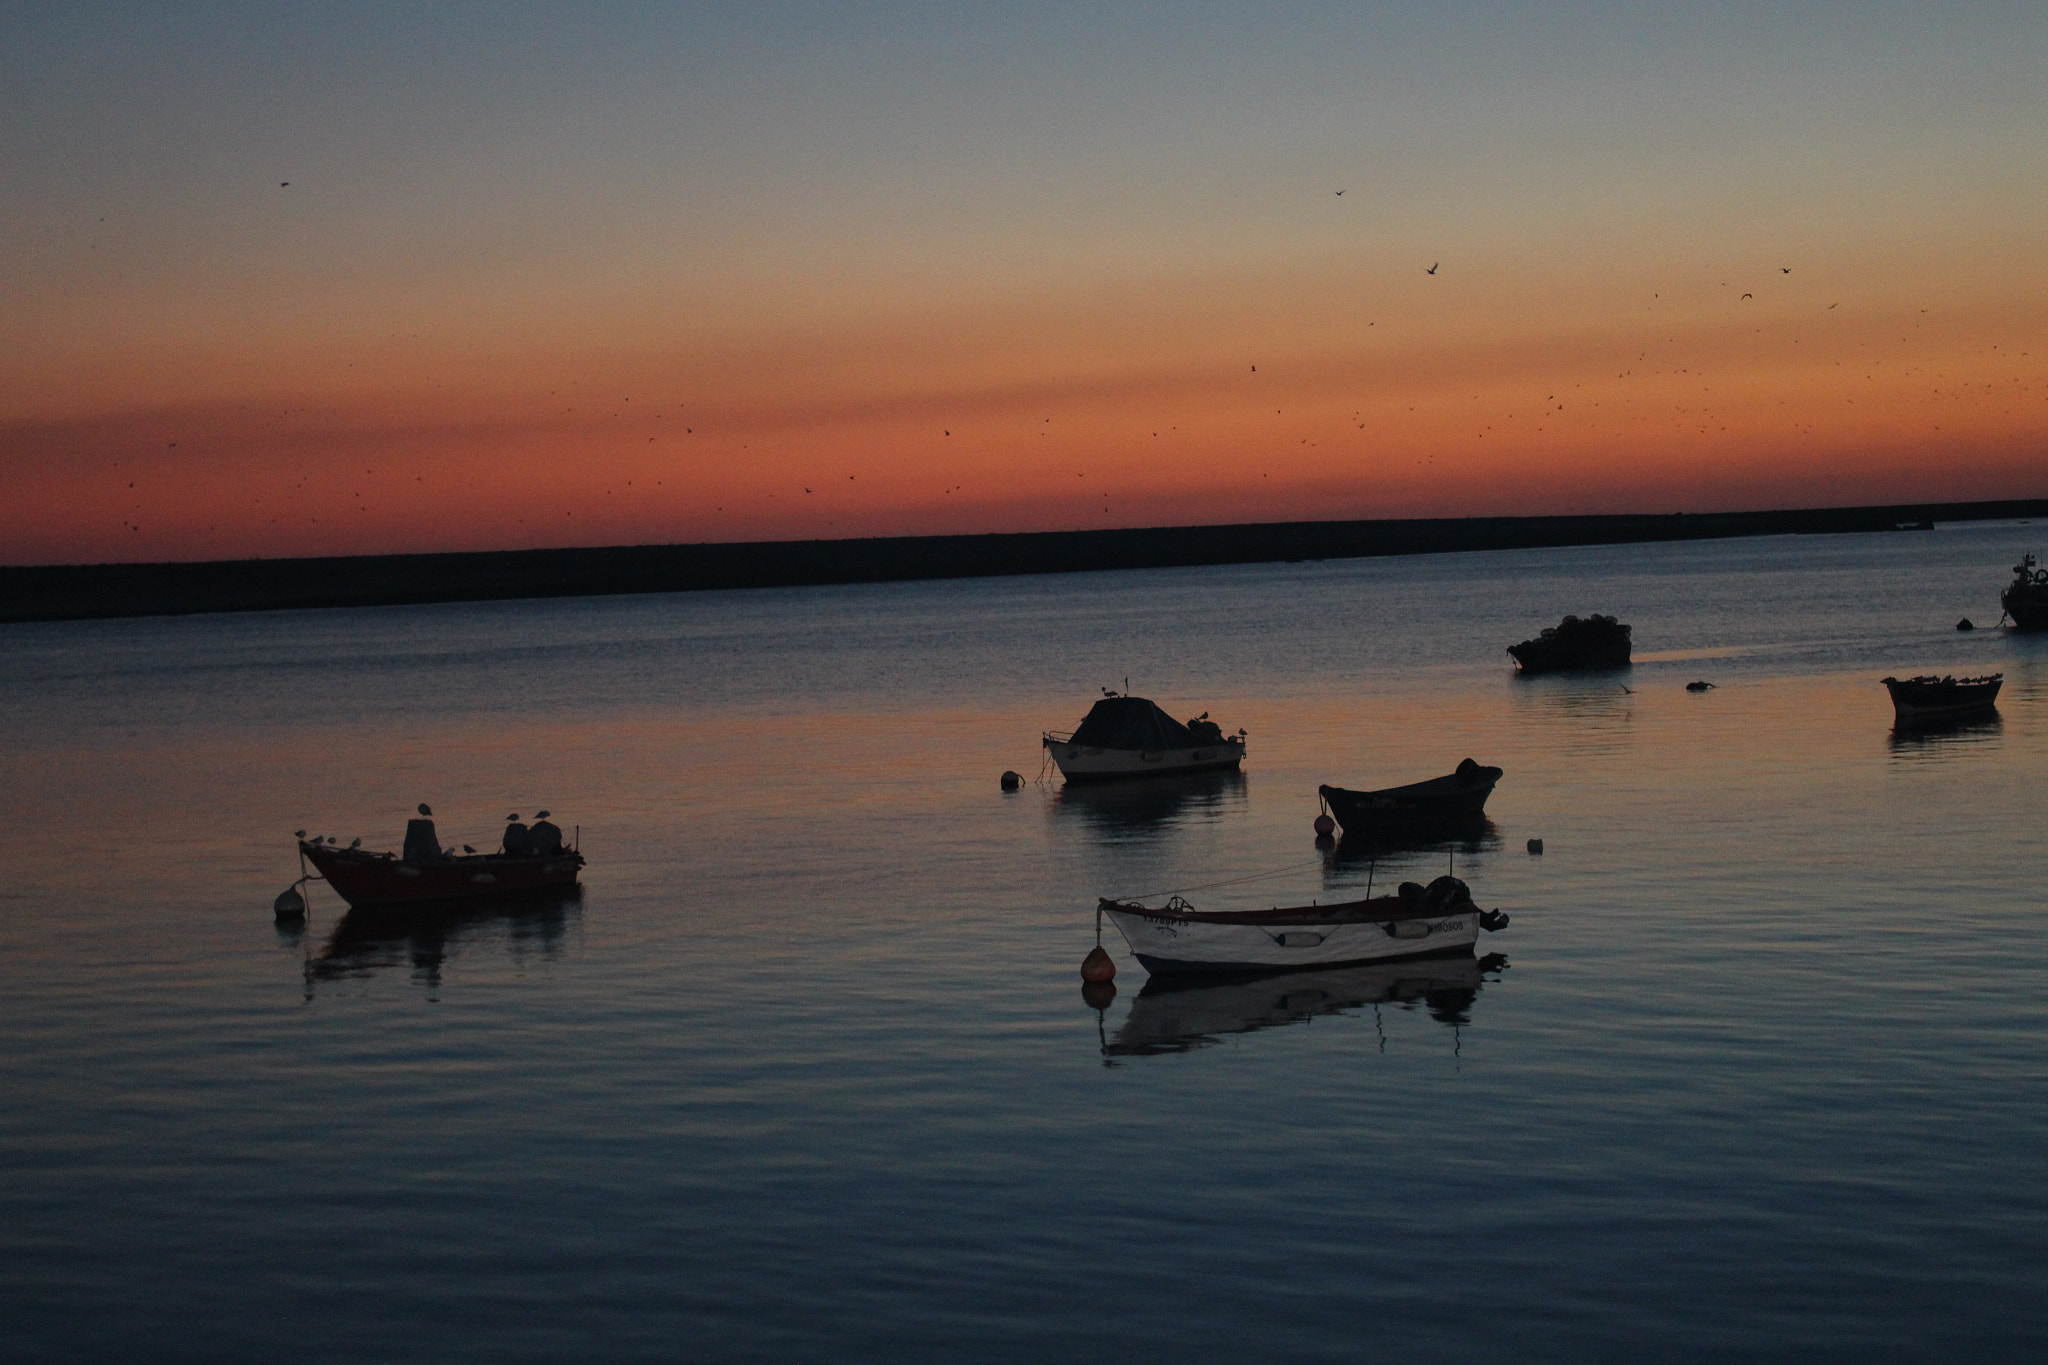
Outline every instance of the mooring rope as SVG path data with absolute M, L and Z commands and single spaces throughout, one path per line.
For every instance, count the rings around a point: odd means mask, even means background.
M 1176 888 L 1166 889 L 1108 898 L 1120 902 L 1145 901 L 1159 896 L 1184 894 L 1190 891 L 1200 891 L 1238 885 L 1297 872 L 1305 868 L 1323 865 L 1323 858 L 1318 858 L 1247 876 Z

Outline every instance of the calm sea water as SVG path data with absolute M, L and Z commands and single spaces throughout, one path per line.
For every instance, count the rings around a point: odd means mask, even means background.
M 2048 641 L 1951 629 L 1963 614 L 1989 625 L 2007 569 L 2048 527 L 1980 525 L 1938 531 L 905 585 L 0 627 L 10 877 L 0 895 L 0 1323 L 10 1360 L 996 1360 L 2023 1359 L 2048 1351 L 2048 967 Z M 1098 1013 L 1078 988 L 1097 897 L 1274 876 L 1186 893 L 1206 909 L 1357 895 L 1367 879 L 1433 876 L 1453 860 L 1481 903 L 1512 913 L 1489 961 L 1161 993 L 1116 940 L 1119 994 Z M 272 925 L 296 827 L 391 848 L 422 799 L 448 841 L 492 846 L 505 813 L 549 806 L 591 859 L 581 901 L 374 926 L 318 890 L 303 934 Z M 1037 739 L 1128 678 L 1131 690 L 1251 734 L 1243 777 L 1091 794 L 996 779 L 1041 770 Z M 1488 836 L 1368 864 L 1315 851 L 1316 784 L 1381 786 L 1444 773 L 1466 755 L 1505 767 Z M 1640 662 L 1624 678 L 1514 679 L 1501 648 L 1568 610 L 1631 620 Z M 1894 735 L 1881 676 L 2003 670 L 1997 719 L 1931 735 Z

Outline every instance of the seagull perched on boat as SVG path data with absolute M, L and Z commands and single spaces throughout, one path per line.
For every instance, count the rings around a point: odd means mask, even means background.
M 465 844 L 462 847 L 465 854 L 475 855 L 476 851 L 472 846 Z
M 431 817 L 432 813 L 430 807 L 425 803 L 420 803 L 417 808 L 421 816 L 426 817 Z
M 349 846 L 351 850 L 360 848 L 362 841 L 360 837 L 354 838 Z
M 306 831 L 303 829 L 299 829 L 294 832 L 295 838 L 303 840 L 306 835 Z

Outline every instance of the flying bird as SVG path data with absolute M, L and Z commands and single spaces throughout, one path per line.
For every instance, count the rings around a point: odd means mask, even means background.
M 1749 293 L 1745 293 L 1740 297 L 1745 300 L 1753 298 L 1753 294 Z
M 1781 273 L 1785 273 L 1787 274 L 1791 273 L 1791 268 L 1787 267 L 1781 267 Z
M 1336 196 L 1340 197 L 1346 192 L 1343 190 L 1338 190 L 1334 192 Z
M 1440 266 L 1440 262 L 1434 264 L 1426 270 L 1425 274 L 1434 275 Z

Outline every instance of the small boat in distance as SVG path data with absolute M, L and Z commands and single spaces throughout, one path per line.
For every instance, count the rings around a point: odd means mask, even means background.
M 1504 929 L 1509 917 L 1477 908 L 1465 883 L 1445 875 L 1427 886 L 1403 882 L 1397 894 L 1349 902 L 1255 911 L 1201 912 L 1176 895 L 1160 908 L 1102 898 L 1098 910 L 1110 919 L 1149 973 L 1265 972 L 1412 958 L 1470 954 L 1480 929 Z
M 1377 837 L 1453 830 L 1482 820 L 1486 801 L 1503 774 L 1502 768 L 1479 764 L 1468 756 L 1452 774 L 1407 785 L 1377 790 L 1359 791 L 1324 785 L 1318 787 L 1319 797 L 1348 837 Z
M 423 805 L 421 818 L 409 820 L 402 854 L 338 847 L 318 839 L 299 838 L 298 851 L 352 908 L 384 907 L 573 887 L 585 860 L 576 847 L 561 844 L 559 828 L 545 822 L 546 811 L 531 830 L 511 817 L 504 852 L 458 855 L 440 848 L 433 823 Z
M 1069 782 L 1238 768 L 1246 752 L 1245 731 L 1227 737 L 1206 712 L 1185 723 L 1177 721 L 1150 700 L 1107 690 L 1073 733 L 1043 732 L 1042 745 Z
M 1905 680 L 1889 677 L 1882 680 L 1890 692 L 1897 722 L 1908 722 L 1964 716 L 1992 711 L 2002 684 L 2002 672 L 1973 678 L 1925 675 Z
M 2001 605 L 2016 629 L 2024 631 L 2048 630 L 2048 569 L 2038 568 L 2035 554 L 2028 552 L 2014 568 L 2015 579 L 2002 591 Z
M 1537 637 L 1506 647 L 1521 673 L 1528 674 L 1573 670 L 1597 670 L 1631 666 L 1632 628 L 1613 617 L 1596 613 L 1586 618 L 1566 614 L 1556 627 L 1545 627 Z

